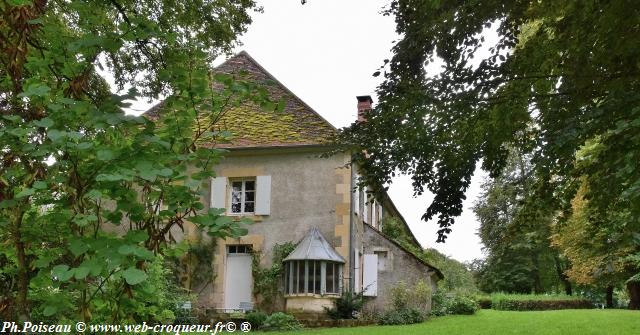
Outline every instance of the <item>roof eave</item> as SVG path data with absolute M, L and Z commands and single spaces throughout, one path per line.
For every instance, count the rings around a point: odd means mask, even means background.
M 419 262 L 433 270 L 437 274 L 440 279 L 440 280 L 444 279 L 444 275 L 443 274 L 439 269 L 427 262 L 418 257 L 412 252 L 394 240 L 385 235 L 385 234 L 374 228 L 369 226 L 370 229 L 394 245 L 408 254 L 413 258 Z

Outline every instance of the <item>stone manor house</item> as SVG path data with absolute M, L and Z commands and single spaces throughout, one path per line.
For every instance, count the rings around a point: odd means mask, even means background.
M 334 127 L 272 76 L 246 52 L 241 52 L 217 67 L 217 71 L 230 74 L 242 73 L 256 83 L 267 83 L 270 95 L 287 101 L 283 112 L 240 109 L 227 112 L 222 121 L 226 129 L 234 133 L 234 139 L 221 147 L 229 150 L 220 164 L 215 166 L 216 177 L 211 182 L 209 195 L 205 201 L 211 208 L 225 208 L 225 216 L 248 217 L 255 221 L 246 236 L 217 241 L 213 258 L 213 282 L 199 293 L 198 304 L 204 308 L 225 311 L 251 308 L 255 302 L 252 290 L 252 253 L 260 253 L 262 265 L 271 266 L 274 245 L 288 242 L 298 243 L 295 250 L 284 259 L 283 300 L 278 304 L 288 311 L 321 312 L 345 291 L 364 292 L 368 307 L 380 310 L 388 306 L 389 289 L 400 281 L 410 284 L 423 280 L 434 288 L 443 275 L 439 270 L 417 258 L 382 233 L 384 218 L 395 217 L 410 232 L 406 223 L 388 196 L 384 196 L 382 201 L 367 201 L 365 190 L 356 190 L 359 169 L 350 163 L 350 152 L 345 152 L 324 158 L 319 156 L 330 149 L 329 140 L 336 131 Z M 363 118 L 373 102 L 370 96 L 358 96 L 357 105 L 359 118 Z M 160 105 L 146 113 L 157 113 Z M 420 245 L 411 234 L 414 244 Z

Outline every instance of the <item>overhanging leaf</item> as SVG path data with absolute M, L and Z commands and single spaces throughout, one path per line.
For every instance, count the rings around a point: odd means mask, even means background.
M 129 285 L 136 285 L 142 282 L 147 279 L 147 275 L 145 272 L 134 267 L 131 267 L 121 273 L 123 277 Z

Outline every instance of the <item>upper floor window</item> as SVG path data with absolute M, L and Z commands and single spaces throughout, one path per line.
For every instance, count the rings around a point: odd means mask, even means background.
M 227 215 L 270 215 L 271 199 L 271 176 L 265 175 L 261 176 L 234 177 L 230 178 L 219 176 L 211 179 L 210 208 L 224 208 Z
M 233 214 L 251 214 L 255 212 L 256 183 L 255 179 L 243 179 L 239 180 L 231 180 L 230 212 Z

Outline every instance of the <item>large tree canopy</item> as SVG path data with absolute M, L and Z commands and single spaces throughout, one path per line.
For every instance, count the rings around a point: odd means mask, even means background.
M 640 208 L 640 171 L 634 167 L 640 159 L 640 70 L 638 40 L 640 29 L 640 3 L 636 1 L 563 0 L 559 1 L 479 0 L 437 1 L 393 0 L 386 13 L 395 16 L 400 39 L 393 48 L 394 55 L 376 75 L 382 74 L 385 80 L 378 88 L 379 102 L 366 121 L 343 131 L 343 141 L 367 150 L 356 154 L 369 178 L 389 181 L 397 170 L 412 175 L 416 194 L 428 190 L 436 195 L 422 218 L 427 220 L 437 217 L 440 228 L 437 242 L 444 242 L 456 216 L 460 215 L 465 194 L 477 164 L 496 177 L 505 165 L 509 146 L 517 147 L 532 155 L 531 162 L 538 181 L 535 196 L 546 199 L 558 209 L 570 209 L 570 201 L 581 183 L 586 183 L 591 206 L 604 213 L 619 207 L 631 208 L 626 224 L 637 225 Z M 495 45 L 486 45 L 483 33 L 489 28 L 497 30 L 499 38 Z M 427 76 L 426 67 L 439 59 L 443 62 L 442 72 L 435 76 Z M 585 155 L 576 157 L 576 152 L 586 146 Z M 481 50 L 489 50 L 486 58 Z
M 488 179 L 482 184 L 483 191 L 473 208 L 474 212 L 480 223 L 478 234 L 484 246 L 485 259 L 478 264 L 477 273 L 478 285 L 484 292 L 508 292 L 537 293 L 558 291 L 561 284 L 568 295 L 572 293 L 571 284 L 564 273 L 567 263 L 557 250 L 549 246 L 553 219 L 553 211 L 545 210 L 546 206 L 533 206 L 530 202 L 537 202 L 530 196 L 535 180 L 528 155 L 522 155 L 516 149 L 510 153 L 507 163 L 500 176 Z
M 166 300 L 167 292 L 156 282 L 164 280 L 156 255 L 164 250 L 173 233 L 189 220 L 213 237 L 237 236 L 246 233 L 245 229 L 216 210 L 204 210 L 202 195 L 221 151 L 195 145 L 202 140 L 215 141 L 225 136 L 214 123 L 229 107 L 249 101 L 264 102 L 264 92 L 255 89 L 254 85 L 211 73 L 210 62 L 218 55 L 231 50 L 238 34 L 243 33 L 250 22 L 248 13 L 255 5 L 253 0 L 177 1 L 131 1 L 127 0 L 79 1 L 12 0 L 0 2 L 0 246 L 0 311 L 3 319 L 68 320 L 166 320 L 175 304 Z M 126 100 L 138 97 L 135 90 L 143 96 L 151 97 L 161 92 L 171 94 L 165 102 L 165 113 L 156 120 L 125 115 Z M 134 90 L 122 95 L 112 95 L 104 79 L 97 75 L 100 69 L 110 70 L 119 85 L 129 84 Z

